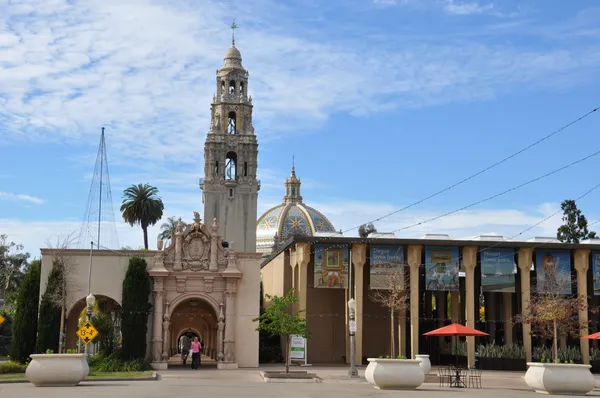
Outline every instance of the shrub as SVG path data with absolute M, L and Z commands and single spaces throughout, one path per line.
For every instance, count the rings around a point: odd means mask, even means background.
M 125 360 L 122 359 L 116 354 L 109 356 L 105 356 L 99 355 L 95 356 L 90 359 L 90 367 L 92 371 L 96 373 L 101 372 L 139 372 L 153 369 L 152 368 L 149 362 L 143 359 Z
M 143 258 L 133 257 L 129 261 L 129 266 L 123 283 L 122 296 L 122 320 L 121 324 L 122 342 L 122 346 L 121 355 L 123 360 L 144 359 L 146 352 L 146 341 L 148 317 L 148 312 L 150 309 L 149 299 L 151 291 L 151 279 L 146 270 L 147 264 Z
M 21 363 L 25 363 L 29 356 L 35 351 L 38 316 L 38 305 L 40 285 L 41 265 L 41 261 L 36 260 L 31 263 L 30 268 L 19 287 L 16 302 L 16 310 L 12 328 L 12 336 L 13 336 L 10 353 L 10 357 L 16 361 Z
M 6 374 L 25 373 L 27 365 L 23 364 L 13 361 L 9 361 L 0 364 L 0 374 Z
M 56 351 L 59 345 L 61 308 L 55 300 L 60 294 L 62 279 L 62 270 L 59 264 L 55 262 L 48 278 L 46 289 L 42 297 L 39 310 L 38 332 L 36 348 L 36 352 L 41 353 L 45 352 L 50 349 Z
M 0 313 L 5 319 L 4 323 L 0 325 L 0 357 L 8 356 L 12 338 L 12 330 L 11 332 L 12 324 L 12 318 L 5 312 L 0 312 Z

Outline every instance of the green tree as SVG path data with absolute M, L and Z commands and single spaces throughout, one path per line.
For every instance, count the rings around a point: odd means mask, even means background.
M 122 319 L 121 323 L 122 343 L 122 355 L 124 360 L 143 359 L 146 353 L 146 337 L 147 331 L 148 313 L 151 307 L 149 301 L 152 285 L 151 279 L 147 272 L 147 264 L 144 259 L 136 257 L 132 257 L 129 261 L 128 269 L 123 283 L 122 296 Z
M 155 187 L 145 184 L 137 184 L 125 189 L 123 193 L 123 200 L 120 209 L 124 220 L 132 226 L 139 224 L 143 230 L 144 238 L 144 247 L 148 250 L 148 237 L 147 228 L 157 223 L 162 218 L 164 207 L 162 200 L 158 196 L 159 190 Z
M 0 311 L 0 315 L 4 318 L 4 323 L 0 324 L 0 357 L 8 356 L 12 338 L 12 317 L 5 311 Z
M 166 248 L 167 243 L 171 238 L 174 233 L 175 233 L 178 221 L 177 217 L 169 217 L 166 222 L 161 225 L 161 231 L 158 236 L 158 238 L 164 241 Z M 185 232 L 186 225 L 182 223 L 182 232 Z
M 557 239 L 566 243 L 578 243 L 582 240 L 590 238 L 597 238 L 596 232 L 592 231 L 588 231 L 588 223 L 586 218 L 578 208 L 574 200 L 566 200 L 561 203 L 561 208 L 563 211 L 563 215 L 562 219 L 563 223 L 557 230 Z
M 35 350 L 38 318 L 38 304 L 40 287 L 41 267 L 41 260 L 34 260 L 30 265 L 29 271 L 28 271 L 19 287 L 16 302 L 16 309 L 12 327 L 12 333 L 13 337 L 11 346 L 10 355 L 13 360 L 24 363 Z
M 58 261 L 54 261 L 52 269 L 48 277 L 46 289 L 42 297 L 39 309 L 38 331 L 36 348 L 36 352 L 43 353 L 49 350 L 56 352 L 61 352 L 59 345 L 61 321 L 61 309 L 60 300 L 56 298 L 62 296 L 63 269 L 61 265 Z
M 20 284 L 24 277 L 28 269 L 28 265 L 29 253 L 22 253 L 23 246 L 8 240 L 8 235 L 2 234 L 0 237 L 0 299 L 5 299 L 5 311 L 10 315 L 14 315 L 16 295 Z
M 308 339 L 310 336 L 307 325 L 306 319 L 299 315 L 305 311 L 300 309 L 295 315 L 291 313 L 291 306 L 300 300 L 294 296 L 293 288 L 282 297 L 265 295 L 266 299 L 271 300 L 270 306 L 264 309 L 263 313 L 257 318 L 253 319 L 254 322 L 260 322 L 256 330 L 266 332 L 274 336 L 279 336 L 284 338 L 286 347 L 285 356 L 285 361 L 286 373 L 289 373 L 289 356 L 291 340 L 290 335 L 300 335 Z

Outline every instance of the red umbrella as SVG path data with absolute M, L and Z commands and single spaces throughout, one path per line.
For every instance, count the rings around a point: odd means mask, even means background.
M 488 334 L 465 326 L 460 324 L 451 324 L 444 327 L 425 333 L 424 336 L 475 336 L 477 337 L 488 336 Z
M 600 340 L 600 332 L 599 332 L 586 336 L 581 337 L 584 339 L 591 339 Z

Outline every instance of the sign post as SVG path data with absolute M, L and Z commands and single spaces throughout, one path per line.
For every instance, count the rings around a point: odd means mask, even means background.
M 294 362 L 302 366 L 312 366 L 307 363 L 307 341 L 303 336 L 299 335 L 290 335 L 290 350 L 289 357 L 290 365 Z

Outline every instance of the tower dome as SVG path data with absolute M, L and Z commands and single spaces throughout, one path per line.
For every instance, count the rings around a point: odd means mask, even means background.
M 292 165 L 291 175 L 285 181 L 286 192 L 282 203 L 268 210 L 258 219 L 257 226 L 257 252 L 261 252 L 266 253 L 271 252 L 278 242 L 284 241 L 294 235 L 300 235 L 313 236 L 322 233 L 336 233 L 334 226 L 321 212 L 303 203 L 300 193 L 301 181 L 296 177 L 295 166 Z

